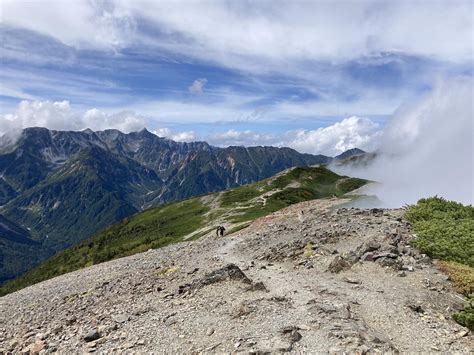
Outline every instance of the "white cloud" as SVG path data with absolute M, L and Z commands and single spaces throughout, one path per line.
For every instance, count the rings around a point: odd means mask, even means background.
M 83 116 L 81 125 L 96 130 L 101 130 L 109 128 L 115 128 L 124 132 L 128 132 L 140 130 L 146 126 L 146 119 L 132 111 L 122 111 L 117 113 L 111 114 L 106 113 L 97 109 L 92 109 L 85 112 Z
M 241 130 L 231 129 L 223 132 L 201 137 L 191 130 L 182 131 L 165 127 L 158 128 L 153 131 L 156 135 L 181 142 L 189 142 L 203 139 L 216 146 L 228 146 L 233 145 L 254 146 L 261 145 L 288 146 L 302 152 L 320 154 L 335 155 L 354 147 L 371 150 L 375 148 L 380 133 L 378 125 L 366 118 L 350 117 L 327 127 L 316 130 L 304 130 L 292 131 L 279 135 L 265 132 L 263 133 L 250 130 Z M 15 113 L 0 115 L 0 134 L 4 134 L 10 131 L 17 131 L 27 127 L 38 126 L 56 130 L 81 130 L 88 128 L 99 130 L 115 128 L 125 132 L 137 131 L 150 124 L 159 125 L 156 117 L 148 119 L 131 111 L 126 110 L 115 113 L 108 113 L 94 108 L 81 112 L 73 109 L 68 101 L 55 102 L 47 101 L 25 101 L 20 102 Z M 173 120 L 173 116 L 168 115 L 169 111 L 164 108 L 164 117 Z M 236 112 L 228 111 L 227 114 L 237 115 Z
M 208 80 L 206 78 L 202 78 L 194 81 L 190 87 L 188 89 L 190 93 L 195 94 L 201 94 L 204 92 L 204 88 L 207 83 Z
M 364 177 L 381 183 L 368 188 L 367 193 L 377 195 L 386 206 L 400 206 L 404 204 L 415 203 L 419 198 L 437 195 L 468 204 L 474 204 L 474 108 L 473 104 L 474 90 L 474 83 L 472 78 L 463 77 L 440 82 L 432 92 L 421 100 L 398 110 L 387 125 L 380 139 L 380 147 L 378 157 L 369 168 L 359 169 L 348 169 L 341 171 L 346 174 Z
M 379 125 L 367 118 L 352 116 L 327 127 L 314 130 L 300 130 L 293 132 L 288 132 L 285 144 L 299 151 L 309 153 L 318 154 L 324 154 L 333 156 L 355 147 L 372 152 L 377 146 L 379 137 L 381 133 Z
M 231 4 L 219 1 L 174 3 L 171 7 L 169 3 L 157 2 L 149 3 L 145 10 L 140 2 L 130 2 L 128 9 L 133 13 L 144 16 L 176 35 L 181 35 L 183 40 L 178 43 L 164 43 L 167 47 L 224 63 L 228 61 L 236 65 L 263 67 L 258 62 L 265 58 L 289 66 L 293 60 L 318 60 L 339 62 L 389 52 L 393 52 L 432 57 L 444 60 L 467 61 L 472 58 L 472 30 L 473 26 L 472 5 L 470 1 L 437 2 L 391 1 L 369 1 L 259 2 L 251 4 Z
M 380 144 L 380 138 L 382 134 L 382 129 L 378 124 L 367 118 L 351 116 L 326 127 L 315 130 L 303 130 L 289 131 L 282 134 L 261 133 L 250 130 L 239 130 L 231 129 L 222 133 L 218 133 L 204 137 L 205 140 L 214 145 L 223 147 L 231 145 L 256 146 L 259 145 L 284 146 L 289 147 L 301 152 L 315 154 L 323 154 L 331 156 L 337 155 L 349 149 L 358 148 L 368 151 L 375 151 Z
M 123 6 L 107 6 L 104 2 L 83 0 L 67 1 L 52 1 L 48 2 L 32 1 L 2 0 L 1 9 L 0 23 L 30 30 L 58 39 L 65 44 L 78 47 L 118 49 L 128 45 L 136 29 L 136 22 L 132 15 Z
M 56 130 L 81 130 L 86 128 L 90 128 L 94 130 L 101 130 L 109 128 L 116 128 L 125 132 L 135 131 L 145 127 L 146 123 L 144 118 L 132 112 L 127 111 L 123 111 L 113 114 L 109 114 L 96 109 L 91 109 L 83 113 L 73 110 L 68 101 L 55 102 L 47 101 L 21 101 L 14 113 L 10 114 L 0 115 L 0 135 L 9 131 L 22 129 L 28 127 L 45 127 Z
M 168 138 L 178 142 L 192 142 L 198 140 L 198 138 L 194 131 L 185 131 L 177 132 L 168 128 L 159 128 L 152 131 L 156 136 Z

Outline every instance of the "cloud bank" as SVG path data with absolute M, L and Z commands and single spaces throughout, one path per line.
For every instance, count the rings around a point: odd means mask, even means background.
M 175 128 L 163 127 L 153 118 L 146 118 L 132 111 L 122 111 L 115 113 L 108 113 L 95 108 L 82 112 L 73 109 L 68 101 L 53 102 L 49 101 L 29 101 L 23 100 L 18 106 L 15 112 L 11 114 L 0 115 L 0 135 L 13 131 L 17 132 L 24 128 L 36 126 L 45 127 L 55 130 L 82 130 L 88 128 L 95 130 L 101 130 L 113 128 L 126 132 L 136 131 L 146 127 L 151 127 L 152 132 L 159 136 L 182 142 L 189 142 L 199 140 L 204 140 L 214 145 L 223 147 L 233 145 L 254 146 L 259 145 L 286 146 L 291 147 L 301 152 L 334 156 L 343 152 L 348 149 L 356 147 L 366 150 L 374 150 L 377 146 L 380 133 L 380 126 L 367 118 L 353 116 L 342 120 L 326 127 L 313 130 L 292 130 L 279 134 L 264 132 L 258 132 L 248 129 L 242 130 L 232 129 L 211 134 L 200 135 L 192 130 L 180 130 L 179 125 Z
M 11 114 L 0 115 L 0 135 L 5 134 L 11 131 L 17 131 L 29 127 L 45 127 L 55 130 L 82 130 L 88 128 L 95 130 L 102 130 L 110 128 L 115 128 L 127 132 L 139 130 L 146 126 L 146 122 L 144 118 L 130 111 L 123 111 L 112 114 L 107 113 L 94 108 L 83 113 L 73 110 L 68 101 L 55 102 L 47 101 L 27 101 L 25 100 L 20 102 L 15 112 Z
M 151 132 L 160 137 L 164 137 L 178 142 L 192 142 L 198 140 L 198 138 L 194 131 L 184 131 L 178 132 L 169 128 L 159 128 L 154 130 Z
M 435 89 L 420 101 L 400 108 L 386 126 L 380 137 L 380 145 L 377 158 L 368 168 L 357 168 L 335 169 L 340 172 L 370 179 L 380 183 L 369 186 L 364 192 L 378 196 L 384 206 L 395 207 L 416 202 L 419 198 L 437 195 L 468 204 L 474 204 L 474 177 L 473 173 L 474 161 L 474 109 L 473 105 L 474 83 L 471 77 L 464 77 L 440 82 Z
M 320 128 L 316 130 L 301 130 L 288 134 L 288 146 L 292 147 L 299 151 L 311 153 L 321 152 L 333 156 L 355 147 L 368 151 L 374 151 L 378 145 L 378 139 L 381 134 L 380 126 L 367 118 L 352 116 L 325 128 Z

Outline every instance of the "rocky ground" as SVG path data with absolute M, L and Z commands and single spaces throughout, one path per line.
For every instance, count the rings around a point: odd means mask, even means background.
M 438 271 L 430 259 L 411 248 L 408 243 L 412 237 L 409 224 L 402 218 L 403 210 L 386 210 L 336 209 L 341 200 L 320 200 L 298 204 L 256 221 L 249 227 L 229 236 L 218 238 L 212 234 L 196 242 L 187 242 L 113 261 L 61 276 L 0 298 L 0 353 L 70 353 L 75 352 L 184 353 L 243 352 L 258 353 L 287 351 L 296 352 L 447 352 L 470 353 L 474 351 L 474 337 L 468 330 L 452 321 L 450 315 L 463 304 L 462 298 L 453 291 L 447 277 Z

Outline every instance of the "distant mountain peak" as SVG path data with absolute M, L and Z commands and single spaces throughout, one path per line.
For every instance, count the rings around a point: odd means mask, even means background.
M 339 160 L 341 159 L 345 159 L 353 156 L 365 154 L 366 152 L 361 149 L 357 148 L 352 148 L 336 156 L 335 159 Z

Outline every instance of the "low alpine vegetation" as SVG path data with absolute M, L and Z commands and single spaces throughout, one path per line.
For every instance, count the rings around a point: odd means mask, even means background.
M 474 309 L 473 305 L 474 299 L 474 207 L 465 205 L 436 196 L 419 200 L 417 204 L 409 207 L 406 212 L 405 216 L 413 225 L 416 236 L 413 245 L 431 257 L 441 260 L 440 269 L 447 273 L 451 279 L 455 288 L 460 292 L 465 295 L 468 300 L 464 310 L 453 315 L 456 321 L 472 330 L 474 329 Z

